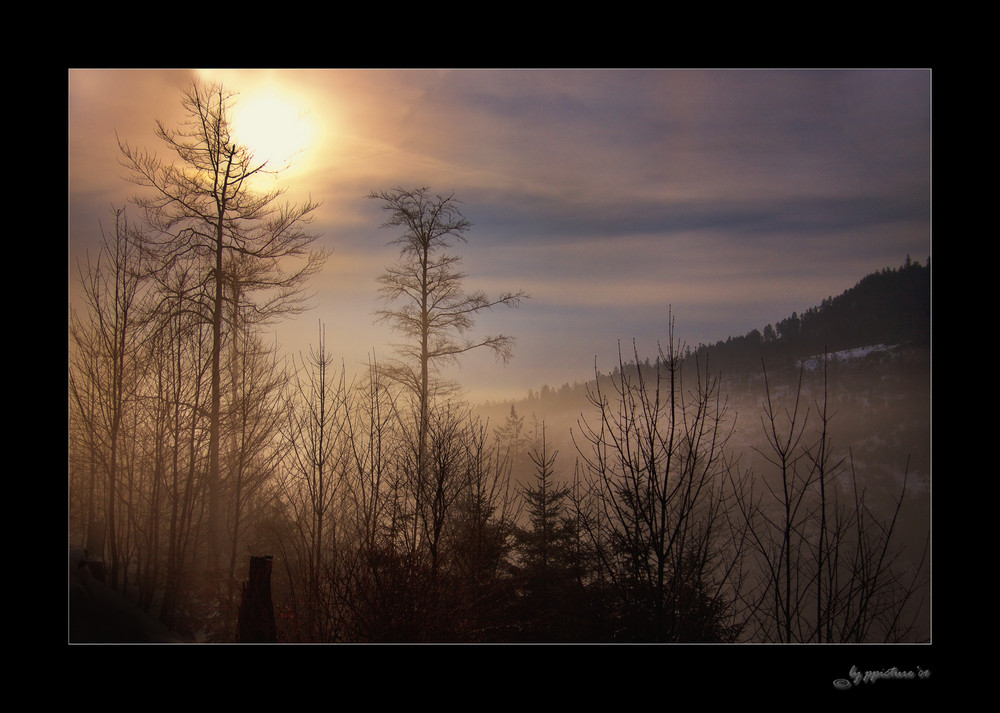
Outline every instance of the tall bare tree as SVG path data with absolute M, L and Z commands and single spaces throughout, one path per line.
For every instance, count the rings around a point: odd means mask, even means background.
M 393 376 L 416 395 L 419 405 L 420 422 L 425 424 L 434 386 L 433 379 L 443 365 L 474 349 L 485 348 L 492 350 L 505 364 L 512 355 L 514 337 L 503 334 L 474 338 L 465 336 L 474 327 L 476 314 L 500 305 L 516 308 L 526 296 L 523 291 L 503 293 L 493 300 L 481 291 L 466 293 L 462 285 L 466 276 L 457 269 L 461 259 L 448 251 L 457 242 L 467 242 L 465 235 L 473 225 L 464 217 L 454 196 L 431 195 L 428 187 L 409 190 L 401 188 L 374 192 L 368 197 L 381 201 L 383 209 L 390 215 L 382 226 L 386 228 L 402 227 L 404 231 L 389 244 L 400 246 L 400 259 L 397 265 L 391 266 L 378 278 L 381 296 L 388 306 L 376 312 L 377 320 L 388 323 L 408 341 L 396 346 L 401 359 L 391 364 Z
M 220 565 L 223 510 L 220 501 L 220 463 L 222 386 L 222 359 L 227 329 L 224 314 L 233 294 L 227 294 L 226 284 L 234 284 L 231 268 L 239 267 L 238 281 L 247 311 L 245 318 L 263 322 L 303 309 L 305 281 L 322 267 L 326 254 L 311 247 L 317 237 L 305 230 L 317 205 L 310 201 L 298 206 L 279 200 L 285 189 L 258 190 L 253 180 L 273 171 L 232 134 L 231 111 L 235 95 L 217 84 L 195 83 L 183 92 L 181 101 L 187 115 L 178 129 L 170 129 L 158 120 L 155 133 L 173 156 L 168 160 L 119 140 L 121 160 L 130 181 L 146 190 L 133 200 L 143 210 L 151 231 L 144 245 L 154 259 L 155 275 L 164 281 L 176 267 L 196 276 L 187 289 L 185 308 L 196 311 L 212 328 L 208 503 L 209 548 L 213 568 Z
M 415 408 L 415 477 L 418 481 L 413 489 L 419 499 L 426 490 L 431 401 L 449 390 L 449 385 L 437 378 L 442 366 L 475 349 L 487 348 L 506 364 L 512 354 L 514 337 L 503 334 L 474 338 L 468 336 L 478 314 L 497 306 L 517 307 L 527 297 L 523 291 L 502 293 L 494 299 L 480 291 L 465 293 L 463 285 L 466 276 L 457 269 L 461 259 L 449 250 L 458 242 L 468 242 L 465 236 L 473 224 L 463 215 L 453 194 L 447 196 L 431 195 L 429 187 L 405 188 L 371 192 L 369 198 L 380 201 L 388 216 L 382 227 L 404 229 L 390 244 L 400 247 L 400 260 L 379 276 L 380 293 L 387 306 L 376 312 L 377 320 L 388 324 L 407 340 L 395 346 L 400 358 L 386 365 L 388 373 L 414 396 Z M 418 501 L 415 508 L 418 513 L 424 505 Z

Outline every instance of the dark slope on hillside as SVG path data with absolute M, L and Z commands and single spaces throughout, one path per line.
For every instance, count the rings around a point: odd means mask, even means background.
M 908 261 L 899 269 L 887 268 L 867 276 L 838 296 L 825 299 L 820 306 L 810 308 L 800 315 L 796 313 L 777 323 L 713 345 L 700 345 L 695 352 L 703 364 L 707 360 L 714 369 L 729 373 L 760 369 L 761 361 L 778 366 L 788 365 L 812 355 L 841 351 L 879 344 L 923 348 L 930 347 L 931 303 L 930 266 Z

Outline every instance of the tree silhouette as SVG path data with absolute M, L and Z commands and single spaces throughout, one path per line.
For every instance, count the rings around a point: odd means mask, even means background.
M 134 442 L 132 430 L 128 428 L 129 414 L 136 410 L 145 365 L 142 359 L 143 339 L 147 333 L 143 302 L 146 296 L 141 283 L 141 256 L 137 247 L 142 235 L 129 224 L 124 208 L 113 211 L 114 232 L 103 235 L 99 254 L 95 262 L 78 268 L 87 310 L 85 315 L 72 314 L 69 331 L 75 349 L 72 356 L 69 387 L 74 410 L 83 438 L 79 444 L 91 460 L 86 503 L 88 528 L 102 527 L 108 536 L 99 538 L 108 543 L 108 574 L 111 586 L 124 588 L 126 573 L 123 561 L 124 528 L 129 527 L 129 514 L 120 510 L 130 497 L 120 492 L 129 485 L 122 473 L 126 460 L 124 453 Z M 92 558 L 101 559 L 104 552 L 92 552 Z
M 518 571 L 523 592 L 520 610 L 520 627 L 523 640 L 549 642 L 572 641 L 587 637 L 590 631 L 584 619 L 585 608 L 575 549 L 575 522 L 568 511 L 570 486 L 555 481 L 555 463 L 559 452 L 549 450 L 545 424 L 542 423 L 540 443 L 528 453 L 535 468 L 534 483 L 522 486 L 521 490 L 529 525 L 519 531 L 518 543 L 519 563 Z
M 258 161 L 232 132 L 231 111 L 235 95 L 218 84 L 191 83 L 180 98 L 187 116 L 178 129 L 170 129 L 158 120 L 155 134 L 175 157 L 169 161 L 119 140 L 121 162 L 128 172 L 128 179 L 145 190 L 132 200 L 144 211 L 149 230 L 143 246 L 152 259 L 152 274 L 165 285 L 178 270 L 192 279 L 185 287 L 183 309 L 194 311 L 212 327 L 208 499 L 208 534 L 212 568 L 220 566 L 223 511 L 220 499 L 220 464 L 222 389 L 222 359 L 227 337 L 226 310 L 241 302 L 247 308 L 242 318 L 260 324 L 304 308 L 306 280 L 321 268 L 326 254 L 310 249 L 316 237 L 305 230 L 317 205 L 309 201 L 299 207 L 279 201 L 285 189 L 256 190 L 253 180 L 272 172 L 266 161 Z
M 887 515 L 876 512 L 860 483 L 851 457 L 836 458 L 831 444 L 830 425 L 833 418 L 825 363 L 816 403 L 810 408 L 800 369 L 798 385 L 791 390 L 787 403 L 782 404 L 764 369 L 765 396 L 761 420 L 766 445 L 760 449 L 767 471 L 759 477 L 753 497 L 739 500 L 761 583 L 751 608 L 755 613 L 755 640 L 789 643 L 856 643 L 904 641 L 914 633 L 922 603 L 916 600 L 924 575 L 924 554 L 914 563 L 904 562 L 898 534 L 901 510 L 907 485 L 905 472 L 898 494 Z M 818 422 L 814 434 L 807 429 L 811 415 Z
M 473 226 L 462 214 L 454 197 L 432 196 L 426 186 L 410 190 L 398 188 L 370 193 L 369 198 L 380 201 L 388 216 L 382 227 L 404 229 L 390 244 L 400 246 L 400 260 L 379 276 L 380 294 L 388 306 L 376 311 L 377 321 L 386 322 L 407 340 L 396 347 L 399 358 L 385 365 L 387 373 L 411 393 L 415 402 L 415 476 L 418 481 L 413 490 L 419 495 L 427 490 L 431 401 L 451 390 L 449 385 L 436 379 L 443 365 L 474 349 L 487 348 L 505 363 L 511 358 L 514 337 L 502 334 L 473 339 L 466 335 L 474 327 L 476 314 L 497 306 L 517 307 L 526 296 L 523 292 L 505 292 L 493 300 L 481 292 L 466 293 L 463 289 L 465 275 L 458 270 L 460 258 L 448 251 L 457 242 L 466 242 L 465 233 Z M 418 512 L 424 504 L 417 502 Z
M 280 486 L 282 500 L 294 524 L 294 534 L 287 543 L 286 567 L 293 568 L 292 576 L 301 605 L 296 623 L 301 630 L 296 634 L 312 641 L 330 641 L 336 629 L 332 603 L 335 598 L 331 590 L 334 583 L 339 544 L 336 528 L 336 504 L 346 497 L 346 472 L 350 462 L 349 423 L 349 393 L 343 370 L 335 369 L 334 361 L 326 346 L 325 327 L 320 324 L 318 341 L 300 361 L 292 382 L 292 398 L 285 410 L 284 440 L 288 451 Z
M 733 427 L 720 395 L 718 380 L 698 375 L 693 386 L 687 387 L 682 377 L 682 348 L 674 341 L 672 323 L 667 350 L 661 352 L 652 377 L 648 382 L 642 369 L 628 370 L 619 354 L 620 375 L 605 392 L 599 381 L 589 396 L 596 416 L 592 420 L 582 417 L 577 444 L 586 480 L 584 499 L 578 499 L 582 534 L 598 563 L 598 574 L 617 600 L 620 638 L 643 641 L 725 641 L 734 639 L 740 625 L 730 617 L 732 593 L 739 590 L 740 533 L 729 526 L 738 501 L 738 483 L 725 450 Z

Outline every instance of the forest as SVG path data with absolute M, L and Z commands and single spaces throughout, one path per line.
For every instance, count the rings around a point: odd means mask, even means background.
M 633 345 L 608 345 L 616 360 L 586 383 L 532 391 L 521 401 L 469 404 L 448 375 L 465 353 L 485 349 L 503 362 L 513 357 L 513 335 L 472 336 L 480 312 L 520 306 L 526 293 L 467 291 L 459 251 L 471 226 L 453 195 L 438 195 L 427 187 L 379 189 L 366 197 L 383 208 L 385 236 L 399 256 L 379 277 L 375 319 L 400 340 L 394 355 L 371 360 L 362 377 L 348 377 L 321 324 L 308 354 L 287 358 L 267 332 L 273 324 L 308 309 L 308 285 L 328 259 L 309 226 L 317 204 L 286 204 L 281 190 L 260 191 L 253 179 L 272 170 L 231 135 L 232 95 L 217 84 L 192 84 L 181 96 L 189 121 L 174 129 L 158 124 L 156 137 L 169 157 L 121 142 L 120 159 L 137 191 L 132 204 L 112 209 L 99 255 L 76 268 L 85 304 L 70 315 L 68 350 L 68 639 L 70 643 L 918 643 L 930 641 L 930 264 L 911 261 L 866 277 L 844 294 L 747 335 L 689 349 L 670 326 L 652 355 Z

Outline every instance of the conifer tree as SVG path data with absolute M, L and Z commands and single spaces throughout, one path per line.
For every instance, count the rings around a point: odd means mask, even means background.
M 555 462 L 559 451 L 548 451 L 545 424 L 541 428 L 541 442 L 528 454 L 535 467 L 535 483 L 522 487 L 522 495 L 525 502 L 529 526 L 518 533 L 522 566 L 520 570 L 524 597 L 523 622 L 525 639 L 540 641 L 563 641 L 573 639 L 578 631 L 577 622 L 570 621 L 566 614 L 572 610 L 571 601 L 579 592 L 572 591 L 576 581 L 573 575 L 570 521 L 567 515 L 567 500 L 570 488 L 555 481 Z

